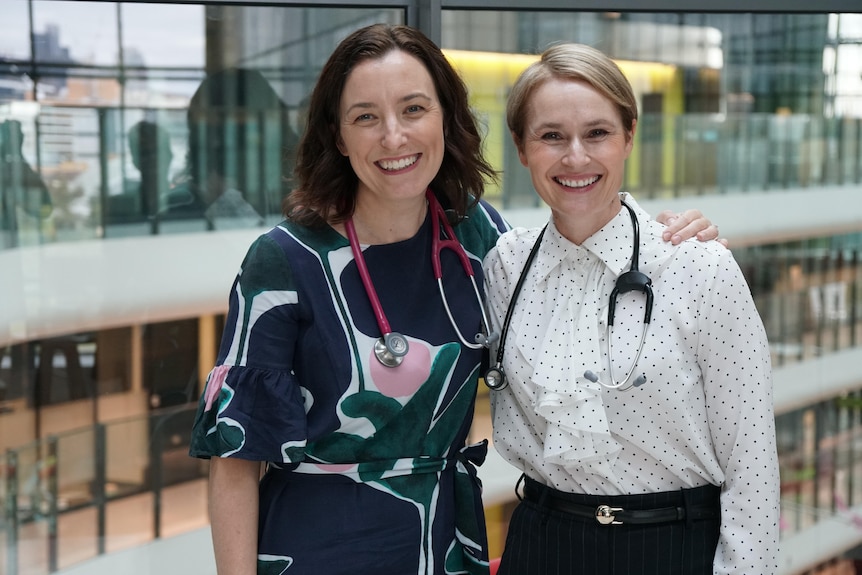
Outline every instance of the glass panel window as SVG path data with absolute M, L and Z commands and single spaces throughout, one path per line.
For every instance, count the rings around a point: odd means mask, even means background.
M 208 23 L 208 14 L 213 13 L 201 5 L 188 4 L 120 3 L 120 20 L 122 27 L 123 64 L 128 68 L 136 67 L 145 69 L 160 68 L 180 68 L 201 70 L 204 66 L 206 57 L 206 27 Z M 154 30 L 158 30 L 158 41 L 153 41 Z
M 35 49 L 34 56 L 37 62 L 50 65 L 68 65 L 73 63 L 87 65 L 117 65 L 119 56 L 117 45 L 118 36 L 117 3 L 103 2 L 39 0 L 32 2 L 35 39 L 34 45 Z
M 207 55 L 207 11 L 204 6 L 196 5 L 122 3 L 120 7 L 119 20 L 122 27 L 122 72 L 125 76 L 125 105 L 153 108 L 177 108 L 184 107 L 200 82 L 202 72 L 205 68 Z M 153 42 L 153 30 L 159 30 L 159 41 Z
M 19 61 L 28 60 L 30 56 L 29 19 L 28 10 L 29 2 L 25 0 L 6 0 L 3 4 L 3 16 L 0 20 L 0 71 L 9 71 L 8 65 L 21 70 L 20 63 L 14 64 L 10 61 Z M 3 94 L 0 90 L 0 102 L 3 98 Z
M 265 227 L 281 221 L 281 201 L 291 187 L 292 151 L 302 129 L 303 107 L 320 69 L 337 43 L 356 28 L 376 22 L 403 23 L 405 10 L 362 7 L 335 9 L 191 3 L 7 0 L 0 15 L 0 259 L 6 274 L 0 282 L 1 301 L 13 303 L 0 309 L 0 507 L 20 522 L 0 522 L 0 564 L 28 573 L 50 573 L 117 550 L 206 527 L 206 462 L 188 457 L 189 436 L 203 378 L 214 363 L 224 319 L 224 299 L 197 318 L 186 306 L 155 297 L 142 284 L 177 281 L 161 266 L 137 261 L 119 284 L 109 279 L 132 245 L 147 253 L 184 251 L 204 234 L 214 250 L 244 244 L 255 235 L 217 235 L 224 230 Z M 228 291 L 240 255 L 223 259 L 227 275 L 218 281 L 220 296 Z M 175 289 L 200 297 L 187 276 Z M 200 269 L 206 283 L 223 270 Z
M 859 14 L 674 13 L 442 11 L 442 46 L 466 81 L 485 130 L 487 156 L 503 174 L 500 187 L 490 189 L 488 197 L 503 207 L 530 206 L 538 202 L 511 142 L 505 122 L 505 99 L 518 73 L 552 42 L 569 41 L 592 45 L 614 58 L 632 82 L 640 112 L 635 148 L 627 164 L 625 188 L 642 198 L 784 189 L 858 182 L 861 167 L 856 124 L 861 116 L 862 86 L 858 65 L 862 48 Z
M 95 238 L 267 226 L 281 220 L 281 203 L 291 186 L 293 150 L 301 130 L 302 104 L 334 44 L 357 27 L 374 22 L 402 23 L 403 11 L 395 9 L 316 9 L 214 5 L 13 0 L 4 11 L 3 30 L 16 22 L 16 28 L 0 38 L 0 123 L 6 122 L 0 141 L 13 152 L 4 153 L 0 173 L 6 192 L 0 211 L 0 247 Z M 29 9 L 33 18 L 31 51 Z

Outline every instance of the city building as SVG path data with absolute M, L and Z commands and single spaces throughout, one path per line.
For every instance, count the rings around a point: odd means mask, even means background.
M 649 212 L 696 207 L 719 225 L 745 273 L 769 336 L 773 362 L 782 498 L 781 574 L 862 572 L 862 285 L 862 5 L 856 0 L 717 0 L 704 7 L 679 0 L 457 0 L 176 2 L 37 0 L 5 0 L 0 7 L 0 506 L 0 572 L 10 574 L 133 572 L 143 564 L 162 573 L 214 573 L 207 532 L 206 463 L 187 457 L 189 433 L 198 396 L 215 358 L 231 283 L 250 241 L 281 220 L 281 198 L 290 191 L 291 149 L 303 127 L 305 100 L 324 61 L 338 42 L 357 27 L 376 22 L 417 25 L 439 44 L 466 81 L 485 136 L 486 155 L 503 175 L 487 196 L 515 226 L 541 225 L 547 218 L 504 126 L 505 98 L 516 75 L 550 43 L 563 40 L 592 44 L 617 60 L 635 87 L 642 117 L 624 185 Z M 501 551 L 517 473 L 493 453 L 481 471 L 493 554 Z M 487 390 L 481 389 L 473 435 L 489 438 Z M 213 177 L 240 199 L 229 213 L 213 194 Z

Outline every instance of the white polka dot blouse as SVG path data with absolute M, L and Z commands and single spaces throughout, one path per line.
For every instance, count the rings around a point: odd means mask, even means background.
M 633 226 L 626 208 L 579 247 L 560 235 L 551 219 L 514 308 L 504 348 L 503 365 L 510 385 L 502 391 L 491 391 L 495 449 L 508 461 L 534 479 L 561 491 L 605 495 L 654 493 L 712 484 L 721 486 L 721 532 L 714 573 L 769 574 L 777 569 L 779 478 L 775 439 L 770 358 L 765 332 L 748 287 L 730 251 L 717 242 L 686 241 L 676 247 L 661 240 L 662 225 L 654 221 L 628 196 L 623 197 L 635 209 L 640 225 L 640 270 L 651 277 L 655 304 L 639 359 L 636 352 L 643 335 L 645 296 L 636 290 L 618 296 L 612 330 L 608 330 L 608 301 L 617 277 L 630 267 L 633 244 Z M 495 329 L 499 332 L 512 292 L 540 230 L 517 228 L 503 235 L 484 261 L 488 304 Z M 623 391 L 602 386 L 623 380 L 630 369 L 646 378 L 643 384 Z

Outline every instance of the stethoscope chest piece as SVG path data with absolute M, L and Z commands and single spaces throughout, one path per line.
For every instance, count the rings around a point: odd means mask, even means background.
M 409 349 L 408 341 L 402 334 L 395 332 L 389 332 L 375 341 L 374 346 L 374 353 L 380 363 L 387 367 L 398 367 L 402 362 Z
M 501 367 L 496 366 L 488 369 L 484 376 L 485 384 L 492 390 L 501 390 L 508 386 L 508 382 Z

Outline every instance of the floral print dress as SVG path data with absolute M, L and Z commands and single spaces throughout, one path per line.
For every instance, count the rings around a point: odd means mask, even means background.
M 196 416 L 190 452 L 195 457 L 232 457 L 269 462 L 260 486 L 258 573 L 323 574 L 429 575 L 487 573 L 487 549 L 480 489 L 474 466 L 484 458 L 486 443 L 466 447 L 484 350 L 474 350 L 460 344 L 445 311 L 431 267 L 432 228 L 428 218 L 414 238 L 392 244 L 361 246 L 373 283 L 392 329 L 408 337 L 410 349 L 400 367 L 386 368 L 375 359 L 372 345 L 381 334 L 347 240 L 330 227 L 312 230 L 286 221 L 254 241 L 234 282 L 217 364 L 210 374 Z M 444 289 L 459 329 L 469 338 L 481 328 L 481 306 L 455 252 L 442 251 Z M 493 209 L 482 201 L 455 230 L 470 259 L 478 286 L 482 285 L 481 260 L 507 226 Z

